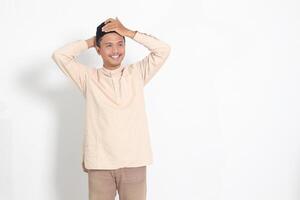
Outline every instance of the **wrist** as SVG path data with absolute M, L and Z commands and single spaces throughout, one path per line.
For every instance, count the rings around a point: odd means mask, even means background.
M 126 33 L 125 31 L 125 36 L 128 37 L 133 38 L 135 35 L 137 31 L 133 31 L 129 29 L 127 29 Z

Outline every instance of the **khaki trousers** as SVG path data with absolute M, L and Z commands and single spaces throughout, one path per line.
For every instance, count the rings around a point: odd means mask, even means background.
M 89 200 L 115 200 L 117 190 L 119 196 L 119 200 L 146 200 L 147 185 L 146 172 L 146 166 L 142 166 L 140 167 L 128 167 L 111 170 L 88 170 L 88 180 L 89 196 Z

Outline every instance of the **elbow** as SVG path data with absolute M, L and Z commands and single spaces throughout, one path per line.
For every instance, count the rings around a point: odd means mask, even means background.
M 51 58 L 55 61 L 59 59 L 59 53 L 56 51 L 54 51 L 51 56 Z
M 165 44 L 164 51 L 167 58 L 170 54 L 171 50 L 171 46 L 169 44 Z
M 168 44 L 167 43 L 168 54 L 170 54 L 171 50 L 171 46 Z

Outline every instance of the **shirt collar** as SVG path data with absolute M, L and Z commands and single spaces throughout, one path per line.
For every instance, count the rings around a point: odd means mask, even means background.
M 124 68 L 123 64 L 122 66 L 121 64 L 118 68 L 114 69 L 108 69 L 103 66 L 99 69 L 106 75 L 111 76 L 115 76 L 121 73 Z

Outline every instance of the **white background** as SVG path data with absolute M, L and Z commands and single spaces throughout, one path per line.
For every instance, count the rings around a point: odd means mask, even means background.
M 88 199 L 87 176 L 81 169 L 81 147 L 84 119 L 84 99 L 75 85 L 65 77 L 51 58 L 53 50 L 72 40 L 85 39 L 95 35 L 97 25 L 109 17 L 118 17 L 126 27 L 153 35 L 170 44 L 172 48 L 170 56 L 161 70 L 145 88 L 146 106 L 149 121 L 154 158 L 154 164 L 148 167 L 148 200 L 201 200 L 300 200 L 300 105 L 299 82 L 300 72 L 300 3 L 296 0 L 231 0 L 173 1 L 169 0 L 135 1 L 100 1 L 50 0 L 46 1 L 30 0 L 1 0 L 0 7 L 1 37 L 0 96 L 0 200 L 79 200 Z M 148 51 L 142 46 L 127 38 L 125 63 L 133 62 L 147 55 Z M 80 56 L 80 61 L 92 67 L 101 67 L 102 61 L 93 48 Z

